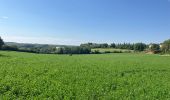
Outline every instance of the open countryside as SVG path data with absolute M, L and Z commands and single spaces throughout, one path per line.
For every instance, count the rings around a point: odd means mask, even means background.
M 0 0 L 0 100 L 170 100 L 170 0 Z
M 64 55 L 54 55 L 22 53 L 14 52 L 7 52 L 1 51 L 0 62 L 0 97 L 3 99 L 14 99 L 18 98 L 23 99 L 39 99 L 43 98 L 56 99 L 76 99 L 80 100 L 85 99 L 120 99 L 124 99 L 129 100 L 136 99 L 141 100 L 145 99 L 149 100 L 153 99 L 165 100 L 170 98 L 170 78 L 169 80 L 170 72 L 170 57 L 168 56 L 153 55 L 141 54 L 130 54 L 124 53 L 120 54 L 82 55 L 76 55 L 72 56 Z

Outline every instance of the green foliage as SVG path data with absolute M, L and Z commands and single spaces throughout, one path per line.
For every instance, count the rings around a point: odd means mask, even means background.
M 89 47 L 73 46 L 60 46 L 52 45 L 34 44 L 30 44 L 14 43 L 10 43 L 12 42 L 8 43 L 3 47 L 3 50 L 17 51 L 24 52 L 38 53 L 45 54 L 90 54 L 91 50 Z M 16 46 L 13 45 L 15 44 Z
M 7 42 L 6 41 L 6 46 L 9 47 L 13 47 L 14 45 L 18 47 L 17 48 L 18 50 L 16 51 L 27 52 L 36 53 L 49 54 L 53 54 L 57 52 L 56 49 L 56 47 L 66 47 L 63 45 L 55 45 L 41 44 L 33 44 L 21 43 Z M 11 50 L 10 48 L 9 50 Z
M 92 50 L 92 52 L 90 53 L 94 54 L 98 54 L 102 53 L 98 50 Z
M 160 52 L 160 45 L 158 44 L 153 43 L 152 45 L 151 43 L 149 49 L 153 52 L 155 53 Z
M 116 48 L 116 44 L 115 43 L 111 43 L 110 47 L 112 48 Z
M 0 50 L 4 44 L 4 42 L 1 38 L 0 36 Z
M 59 54 L 90 54 L 91 53 L 91 49 L 87 47 L 71 46 L 73 47 L 67 47 L 57 48 L 56 53 Z
M 0 56 L 0 100 L 40 100 L 44 99 L 51 100 L 66 100 L 70 99 L 83 100 L 122 100 L 168 100 L 170 97 L 170 78 L 169 80 L 170 72 L 170 57 L 168 56 L 151 55 L 133 54 L 112 54 L 90 55 L 76 55 L 72 56 L 64 55 L 33 54 L 29 53 L 7 52 L 2 52 L 1 50 L 0 54 L 5 56 Z
M 98 48 L 106 48 L 111 47 L 109 48 L 123 49 L 133 50 L 134 48 L 134 44 L 126 43 L 122 43 L 124 44 L 118 43 L 119 44 L 112 43 L 109 45 L 106 43 L 101 44 L 93 43 L 89 43 L 85 44 L 82 44 L 79 46 L 84 47 L 89 47 L 93 49 Z
M 9 50 L 14 51 L 18 51 L 18 47 L 14 45 L 9 46 L 7 45 L 3 45 L 2 48 L 2 50 Z
M 117 46 L 115 48 L 119 49 L 123 49 L 134 50 L 134 44 L 128 43 L 122 43 L 124 44 L 119 43 L 115 45 Z
M 134 50 L 137 51 L 144 51 L 146 48 L 146 44 L 142 43 L 136 43 L 134 46 Z
M 87 44 L 82 44 L 79 46 L 83 47 L 96 48 L 108 48 L 110 46 L 106 43 L 101 44 L 93 43 L 85 43 Z
M 92 53 L 98 54 L 101 53 L 131 53 L 135 51 L 132 50 L 122 49 L 108 48 L 94 48 L 96 49 L 92 49 Z M 100 53 L 95 53 L 95 51 L 98 51 Z
M 169 40 L 165 40 L 162 44 L 162 46 L 161 50 L 165 53 L 170 53 L 170 38 Z

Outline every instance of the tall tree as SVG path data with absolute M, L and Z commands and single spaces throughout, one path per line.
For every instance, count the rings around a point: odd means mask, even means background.
M 137 51 L 144 51 L 146 48 L 146 44 L 142 43 L 136 43 L 134 46 L 134 50 Z
M 154 44 L 150 44 L 149 48 L 152 52 L 156 52 L 155 53 L 160 51 L 160 45 L 158 44 L 152 43 Z
M 4 42 L 2 38 L 0 36 L 0 50 L 4 44 Z
M 166 53 L 166 52 L 170 52 L 170 38 L 169 40 L 165 40 L 162 45 L 161 50 L 162 48 L 162 51 Z
M 110 46 L 110 47 L 115 48 L 116 46 L 115 42 L 114 44 L 113 42 Z

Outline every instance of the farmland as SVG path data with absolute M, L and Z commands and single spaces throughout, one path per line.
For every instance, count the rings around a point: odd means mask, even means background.
M 170 57 L 168 56 L 151 55 L 130 53 L 113 54 L 87 55 L 76 55 L 70 56 L 66 55 L 38 54 L 0 51 L 0 99 L 40 99 L 44 98 L 53 99 L 71 99 L 84 100 L 88 99 L 90 100 L 103 99 L 110 100 L 108 99 L 123 100 L 153 100 L 157 99 L 162 100 L 170 99 Z

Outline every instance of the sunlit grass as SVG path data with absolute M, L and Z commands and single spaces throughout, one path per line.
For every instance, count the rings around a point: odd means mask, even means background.
M 163 100 L 170 99 L 170 57 L 166 56 L 151 55 L 137 54 L 112 54 L 90 55 L 75 55 L 71 56 L 65 55 L 57 55 L 22 53 L 14 52 L 2 52 L 1 50 L 0 54 L 5 56 L 0 56 L 0 99 L 40 99 L 44 98 L 55 99 L 75 99 L 79 100 L 88 99 L 92 100 L 99 99 L 106 99 L 135 100 L 156 100 L 154 99 Z

